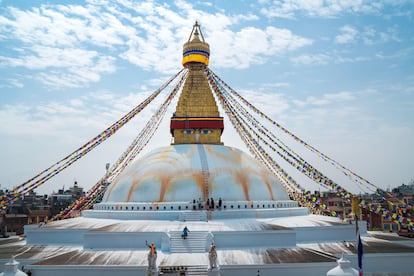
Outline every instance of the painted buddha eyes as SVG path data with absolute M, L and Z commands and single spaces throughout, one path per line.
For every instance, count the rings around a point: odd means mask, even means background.
M 212 131 L 209 129 L 203 129 L 199 131 L 201 132 L 199 133 L 204 134 L 210 134 Z M 194 132 L 194 130 L 192 129 L 187 129 L 182 131 L 184 132 L 182 133 L 187 134 L 193 134 Z

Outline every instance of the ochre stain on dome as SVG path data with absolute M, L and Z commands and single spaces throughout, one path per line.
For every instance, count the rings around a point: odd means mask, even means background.
M 158 202 L 164 201 L 166 194 L 174 191 L 176 183 L 182 178 L 187 178 L 193 180 L 197 185 L 200 191 L 203 191 L 204 184 L 202 172 L 191 169 L 177 170 L 177 165 L 181 162 L 176 158 L 172 158 L 168 155 L 169 151 L 168 150 L 164 150 L 158 154 L 154 155 L 154 158 L 149 162 L 154 163 L 164 163 L 162 169 L 150 168 L 145 171 L 146 177 L 139 177 L 138 175 L 140 171 L 127 172 L 124 176 L 132 178 L 127 196 L 125 200 L 128 202 L 134 201 L 133 198 L 134 193 L 148 180 L 155 180 L 160 187 Z M 113 184 L 108 192 L 109 197 L 116 186 L 120 184 L 120 180 Z M 186 154 L 195 154 L 195 149 L 186 150 Z
M 203 194 L 202 198 L 205 199 L 209 196 L 205 194 L 204 190 L 204 177 L 202 172 L 194 172 L 193 175 L 195 182 L 196 180 L 197 185 L 202 192 Z M 209 181 L 210 183 L 210 180 Z
M 183 171 L 177 175 L 182 176 L 179 178 L 185 178 L 193 180 L 196 184 L 200 192 L 204 190 L 204 181 L 202 172 L 198 171 L 195 171 L 191 169 L 185 171 Z M 203 198 L 205 198 L 205 195 L 203 195 Z M 179 180 L 178 178 L 177 180 Z
M 105 193 L 105 197 L 110 197 L 113 191 L 117 186 L 117 181 L 114 182 L 110 184 L 112 185 L 110 185 Z M 128 177 L 129 174 L 127 173 L 125 173 L 125 177 Z M 132 174 L 133 174 L 133 172 L 129 173 Z
M 170 152 L 167 148 L 163 150 L 158 154 L 154 156 L 153 161 L 161 160 L 163 162 L 169 163 L 173 166 L 177 165 L 177 164 L 179 161 L 179 156 L 171 156 Z
M 156 154 L 151 162 L 162 162 L 170 165 L 170 170 L 166 170 L 164 167 L 163 170 L 154 170 L 151 168 L 147 169 L 147 174 L 155 178 L 158 178 L 161 184 L 161 189 L 159 201 L 163 200 L 165 193 L 169 185 L 170 179 L 177 173 L 175 169 L 179 161 L 179 156 L 171 156 L 169 149 L 163 149 L 160 153 Z M 126 201 L 131 202 L 134 191 L 147 179 L 140 177 L 138 177 L 139 171 L 125 171 L 125 177 L 129 177 L 132 179 L 130 187 L 127 196 Z M 111 186 L 108 192 L 107 192 L 109 197 L 112 192 L 120 183 L 120 181 L 115 181 Z M 143 164 L 148 163 L 143 159 L 137 161 L 138 164 Z
M 272 200 L 274 200 L 274 197 L 272 189 L 270 184 L 268 180 L 262 177 L 261 178 L 263 182 L 266 186 L 270 196 L 271 201 Z
M 238 155 L 238 151 L 228 147 L 226 148 L 226 152 L 224 152 L 213 150 L 211 146 L 210 145 L 206 145 L 205 147 L 207 151 L 211 154 L 216 156 L 229 162 L 240 164 L 242 163 L 242 157 L 239 153 Z
M 105 202 L 163 202 L 190 201 L 200 197 L 204 200 L 211 197 L 216 198 L 220 197 L 230 200 L 285 200 L 289 198 L 280 182 L 264 167 L 256 160 L 241 151 L 229 147 L 218 145 L 204 145 L 184 144 L 171 146 L 154 150 L 128 167 L 110 186 L 103 200 Z M 200 150 L 200 145 L 205 150 Z
M 157 200 L 161 202 L 164 201 L 165 194 L 167 193 L 170 188 L 171 184 L 171 179 L 172 181 L 171 175 L 170 175 L 161 174 L 161 172 L 158 173 L 160 173 L 158 177 L 159 180 L 161 185 L 160 190 L 159 200 Z
M 194 171 L 190 169 L 186 169 L 184 170 L 177 171 L 175 175 L 170 177 L 170 181 L 166 182 L 165 181 L 166 185 L 162 185 L 160 193 L 160 196 L 159 201 L 165 201 L 165 197 L 166 195 L 175 191 L 178 191 L 181 179 L 185 179 L 192 180 L 195 182 L 201 192 L 202 184 L 202 174 L 199 172 L 194 172 Z
M 242 170 L 238 170 L 226 168 L 218 168 L 214 170 L 210 170 L 210 179 L 214 179 L 214 177 L 219 176 L 224 174 L 231 175 L 237 185 L 241 187 L 243 192 L 244 196 L 243 200 L 250 200 L 249 190 L 250 186 L 248 179 L 249 175 L 256 175 L 261 178 L 255 171 L 248 168 L 249 167 L 244 167 L 240 169 Z M 212 184 L 215 185 L 214 181 Z
M 235 172 L 235 177 L 237 181 L 237 183 L 241 185 L 242 188 L 245 195 L 245 199 L 248 200 L 250 200 L 249 191 L 249 184 L 248 179 L 250 171 L 248 169 L 245 169 Z
M 201 173 L 197 173 L 187 169 L 185 170 L 175 170 L 175 166 L 171 166 L 169 170 L 166 170 L 166 168 L 158 169 L 151 169 L 146 172 L 148 178 L 139 178 L 135 176 L 131 184 L 127 197 L 126 201 L 129 202 L 133 201 L 133 196 L 136 190 L 138 190 L 143 185 L 145 181 L 150 179 L 157 181 L 154 185 L 158 184 L 160 189 L 159 196 L 157 201 L 162 202 L 165 200 L 166 195 L 174 190 L 177 178 L 177 176 L 183 177 L 187 177 L 194 180 L 201 188 L 202 184 L 202 177 Z M 169 163 L 168 161 L 166 162 L 164 163 Z

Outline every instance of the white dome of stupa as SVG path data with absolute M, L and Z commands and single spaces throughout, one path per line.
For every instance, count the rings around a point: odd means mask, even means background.
M 194 199 L 210 197 L 218 198 L 223 196 L 226 200 L 239 201 L 262 200 L 290 200 L 282 185 L 270 171 L 249 155 L 237 149 L 221 145 L 195 144 L 181 144 L 156 149 L 141 158 L 127 168 L 108 188 L 101 203 L 112 202 L 169 202 L 188 201 Z M 206 180 L 208 184 L 207 191 L 205 186 Z

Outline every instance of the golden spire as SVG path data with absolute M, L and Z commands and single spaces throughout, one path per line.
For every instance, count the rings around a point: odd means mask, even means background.
M 188 41 L 183 46 L 183 65 L 188 68 L 189 72 L 177 104 L 176 111 L 171 119 L 170 129 L 174 139 L 174 144 L 192 144 L 196 143 L 205 144 L 221 144 L 221 135 L 224 128 L 223 119 L 219 113 L 218 108 L 208 82 L 204 69 L 208 64 L 210 51 L 208 43 L 205 42 L 197 21 L 193 27 Z

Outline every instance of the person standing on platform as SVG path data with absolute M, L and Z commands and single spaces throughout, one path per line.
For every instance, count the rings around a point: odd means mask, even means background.
M 151 243 L 151 244 L 150 246 L 146 240 L 146 245 L 149 249 L 150 247 L 150 253 L 153 254 L 151 255 L 156 254 L 156 248 L 154 244 L 155 243 Z
M 209 209 L 210 207 L 210 200 L 211 199 L 207 198 L 206 203 L 206 209 Z
M 211 209 L 213 209 L 213 211 L 215 207 L 215 203 L 213 198 L 212 197 L 210 201 L 211 205 Z
M 151 269 L 155 269 L 156 267 L 157 253 L 156 248 L 153 242 L 150 246 L 146 240 L 146 246 L 151 249 L 150 250 L 148 254 L 148 268 Z
M 217 267 L 217 255 L 216 248 L 214 244 L 215 243 L 211 243 L 211 246 L 209 251 L 209 255 L 210 269 L 213 269 Z
M 200 197 L 198 200 L 198 209 L 201 209 L 202 207 L 202 201 Z
M 222 200 L 220 196 L 218 204 L 220 211 L 222 207 Z

